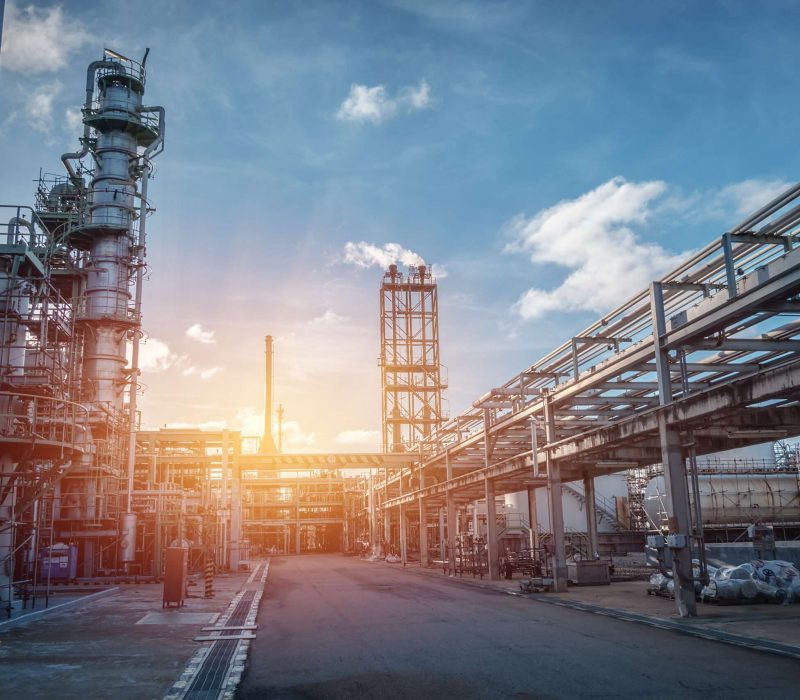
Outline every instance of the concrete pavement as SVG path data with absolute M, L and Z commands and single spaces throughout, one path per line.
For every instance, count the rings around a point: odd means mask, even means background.
M 783 698 L 797 695 L 800 662 L 554 606 L 533 604 L 524 598 L 504 596 L 477 586 L 458 586 L 434 576 L 414 576 L 398 568 L 332 555 L 274 559 L 259 616 L 259 636 L 251 645 L 249 662 L 237 697 L 246 700 L 257 698 L 521 698 L 626 697 Z
M 532 601 L 562 606 L 630 621 L 741 646 L 760 649 L 800 659 L 800 605 L 745 604 L 737 605 L 699 604 L 697 618 L 677 618 L 673 600 L 647 594 L 648 582 L 644 581 L 616 582 L 608 586 L 571 587 L 566 594 L 547 593 L 524 596 Z M 516 575 L 512 580 L 491 581 L 468 575 L 447 577 L 440 568 L 422 568 L 417 563 L 400 568 L 404 573 L 421 575 L 448 580 L 452 583 L 479 587 L 504 593 L 519 594 L 519 583 L 524 577 Z M 385 565 L 382 561 L 375 565 Z
M 162 609 L 162 584 L 143 584 L 123 586 L 101 597 L 48 613 L 40 618 L 4 631 L 0 627 L 0 700 L 39 699 L 145 700 L 151 698 L 160 700 L 180 677 L 188 662 L 202 645 L 193 640 L 226 609 L 237 592 L 245 586 L 250 573 L 239 573 L 215 577 L 215 598 L 204 600 L 202 581 L 189 589 L 190 597 L 183 608 Z

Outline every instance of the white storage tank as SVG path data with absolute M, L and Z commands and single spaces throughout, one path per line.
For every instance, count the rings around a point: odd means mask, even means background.
M 752 523 L 759 520 L 772 523 L 800 522 L 800 480 L 797 473 L 785 472 L 750 473 L 738 472 L 726 473 L 722 471 L 714 474 L 702 474 L 698 476 L 701 509 L 704 525 L 727 525 Z M 666 521 L 665 516 L 667 500 L 664 477 L 660 476 L 649 480 L 645 492 L 645 510 L 652 524 L 657 526 Z

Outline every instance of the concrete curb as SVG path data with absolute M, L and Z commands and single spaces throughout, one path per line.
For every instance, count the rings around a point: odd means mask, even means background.
M 29 612 L 6 621 L 0 622 L 0 633 L 7 630 L 21 626 L 29 622 L 40 619 L 44 616 L 51 613 L 58 612 L 68 607 L 72 607 L 117 592 L 120 588 L 114 587 L 91 593 L 57 605 L 39 610 Z
M 527 594 L 505 589 L 479 579 L 464 579 L 460 577 L 447 577 L 422 568 L 395 567 L 407 572 L 425 576 L 446 582 L 473 588 L 478 588 L 550 605 L 558 606 L 591 613 L 625 621 L 671 631 L 690 636 L 796 659 L 800 659 L 800 646 L 789 645 L 760 638 L 710 629 L 699 625 L 691 619 L 681 620 L 669 620 L 615 608 L 610 608 L 577 601 L 566 600 L 554 594 Z

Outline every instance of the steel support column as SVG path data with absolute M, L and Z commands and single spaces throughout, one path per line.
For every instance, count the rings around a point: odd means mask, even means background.
M 368 520 L 369 536 L 370 554 L 375 554 L 378 550 L 380 545 L 377 533 L 376 505 L 375 500 L 374 475 L 372 470 L 370 470 L 368 481 Z
M 689 539 L 691 528 L 689 496 L 684 461 L 681 451 L 680 435 L 667 422 L 662 412 L 658 421 L 662 458 L 664 468 L 670 532 L 675 545 L 672 549 L 675 599 L 678 614 L 682 617 L 692 617 L 697 615 Z M 662 346 L 661 339 L 666 333 L 662 285 L 658 282 L 652 282 L 650 290 L 651 313 L 654 338 L 657 380 L 659 387 L 659 403 L 663 406 L 672 402 L 672 390 L 668 352 Z
M 383 528 L 384 549 L 383 556 L 388 555 L 391 548 L 391 512 L 389 508 L 384 505 L 383 514 L 384 523 Z
M 440 507 L 438 510 L 439 542 L 440 552 L 440 559 L 445 562 L 446 554 L 446 542 L 445 517 L 445 513 L 446 509 Z
M 495 484 L 492 480 L 487 478 L 485 481 L 485 492 L 487 511 L 487 535 L 486 540 L 487 554 L 489 569 L 489 579 L 494 581 L 500 579 L 499 564 L 499 556 L 497 538 L 497 529 Z
M 551 528 L 553 541 L 552 564 L 554 582 L 553 587 L 556 592 L 567 592 L 567 572 L 564 529 L 561 474 L 559 462 L 552 458 L 551 449 L 547 450 L 547 478 Z M 548 446 L 556 441 L 555 422 L 550 396 L 546 396 L 545 405 L 545 429 Z
M 455 558 L 457 531 L 457 520 L 456 511 L 455 494 L 452 488 L 448 488 L 446 495 L 446 508 L 448 563 L 449 575 L 455 575 L 456 560 Z M 453 474 L 449 451 L 448 449 L 445 454 L 446 478 L 448 482 L 452 480 Z
M 585 499 L 587 531 L 589 551 L 588 554 L 591 559 L 595 559 L 599 558 L 598 526 L 597 519 L 595 493 L 595 479 L 585 472 L 583 480 Z
M 424 498 L 420 497 L 419 502 L 419 553 L 421 566 L 427 567 L 429 564 L 428 543 L 427 530 L 427 507 Z
M 401 563 L 405 566 L 407 562 L 407 509 L 405 505 L 401 504 L 399 507 L 399 530 Z

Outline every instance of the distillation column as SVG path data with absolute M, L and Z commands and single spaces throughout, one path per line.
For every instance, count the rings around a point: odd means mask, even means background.
M 90 64 L 87 72 L 82 151 L 61 156 L 73 183 L 83 195 L 83 214 L 79 225 L 69 230 L 69 246 L 88 252 L 86 278 L 76 320 L 83 336 L 82 399 L 89 409 L 92 448 L 83 458 L 80 470 L 74 470 L 63 489 L 76 494 L 82 518 L 100 523 L 121 514 L 110 511 L 107 496 L 113 489 L 112 483 L 123 475 L 124 442 L 135 428 L 138 346 L 141 329 L 141 290 L 145 250 L 145 221 L 148 210 L 147 185 L 151 170 L 151 158 L 163 149 L 164 111 L 162 107 L 144 107 L 142 101 L 145 85 L 144 66 L 107 50 L 103 59 Z M 134 557 L 135 523 L 130 514 L 125 521 L 125 534 L 120 560 L 127 563 Z M 88 187 L 72 163 L 90 154 L 95 165 Z M 84 543 L 84 575 L 91 575 L 94 542 L 88 538 Z M 126 369 L 126 350 L 129 339 L 134 345 L 132 369 Z M 125 413 L 124 392 L 131 383 L 130 403 Z M 130 492 L 132 458 L 128 462 Z

